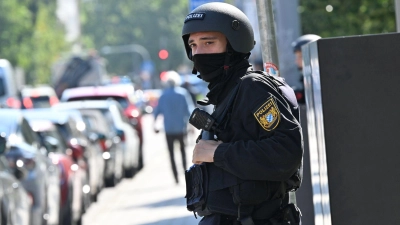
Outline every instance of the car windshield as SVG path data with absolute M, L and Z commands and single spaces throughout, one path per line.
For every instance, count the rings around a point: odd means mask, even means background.
M 51 107 L 50 102 L 50 100 L 48 96 L 41 96 L 37 97 L 31 97 L 31 98 L 33 105 L 34 108 L 47 108 Z

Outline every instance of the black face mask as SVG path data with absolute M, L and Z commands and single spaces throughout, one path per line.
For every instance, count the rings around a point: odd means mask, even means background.
M 224 69 L 224 65 L 226 53 L 216 53 L 214 54 L 197 54 L 193 56 L 192 61 L 193 59 L 195 69 L 200 72 L 200 76 L 204 81 L 209 82 L 211 81 L 222 74 Z

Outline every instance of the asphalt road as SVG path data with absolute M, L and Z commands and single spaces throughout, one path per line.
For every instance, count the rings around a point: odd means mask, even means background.
M 103 189 L 99 196 L 98 201 L 92 204 L 83 217 L 83 225 L 109 225 L 113 224 L 124 225 L 187 225 L 198 224 L 200 219 L 196 219 L 193 214 L 186 209 L 184 171 L 179 150 L 176 148 L 175 155 L 179 176 L 180 184 L 175 184 L 168 156 L 168 151 L 166 145 L 165 135 L 162 130 L 157 134 L 154 133 L 152 128 L 153 118 L 149 115 L 145 115 L 143 119 L 144 139 L 144 153 L 145 167 L 131 179 L 124 179 L 116 187 Z M 186 150 L 188 166 L 190 166 L 193 146 L 197 131 L 188 137 L 188 145 Z

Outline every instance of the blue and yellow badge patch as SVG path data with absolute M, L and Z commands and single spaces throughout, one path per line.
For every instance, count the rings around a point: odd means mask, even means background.
M 268 131 L 271 131 L 277 127 L 280 121 L 280 113 L 275 101 L 271 96 L 265 103 L 261 105 L 261 107 L 254 112 L 254 115 L 258 122 L 262 127 L 264 129 Z

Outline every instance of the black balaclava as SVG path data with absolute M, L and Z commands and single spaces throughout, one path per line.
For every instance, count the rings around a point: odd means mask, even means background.
M 200 74 L 198 77 L 210 84 L 208 85 L 209 93 L 207 94 L 208 100 L 208 104 L 212 104 L 216 105 L 222 101 L 226 96 L 231 88 L 236 84 L 237 79 L 238 79 L 246 73 L 241 70 L 246 71 L 250 65 L 247 60 L 251 53 L 241 53 L 234 51 L 228 42 L 227 51 L 223 53 L 205 54 L 197 54 L 192 57 L 192 61 L 194 62 L 193 74 L 197 74 L 198 70 Z

